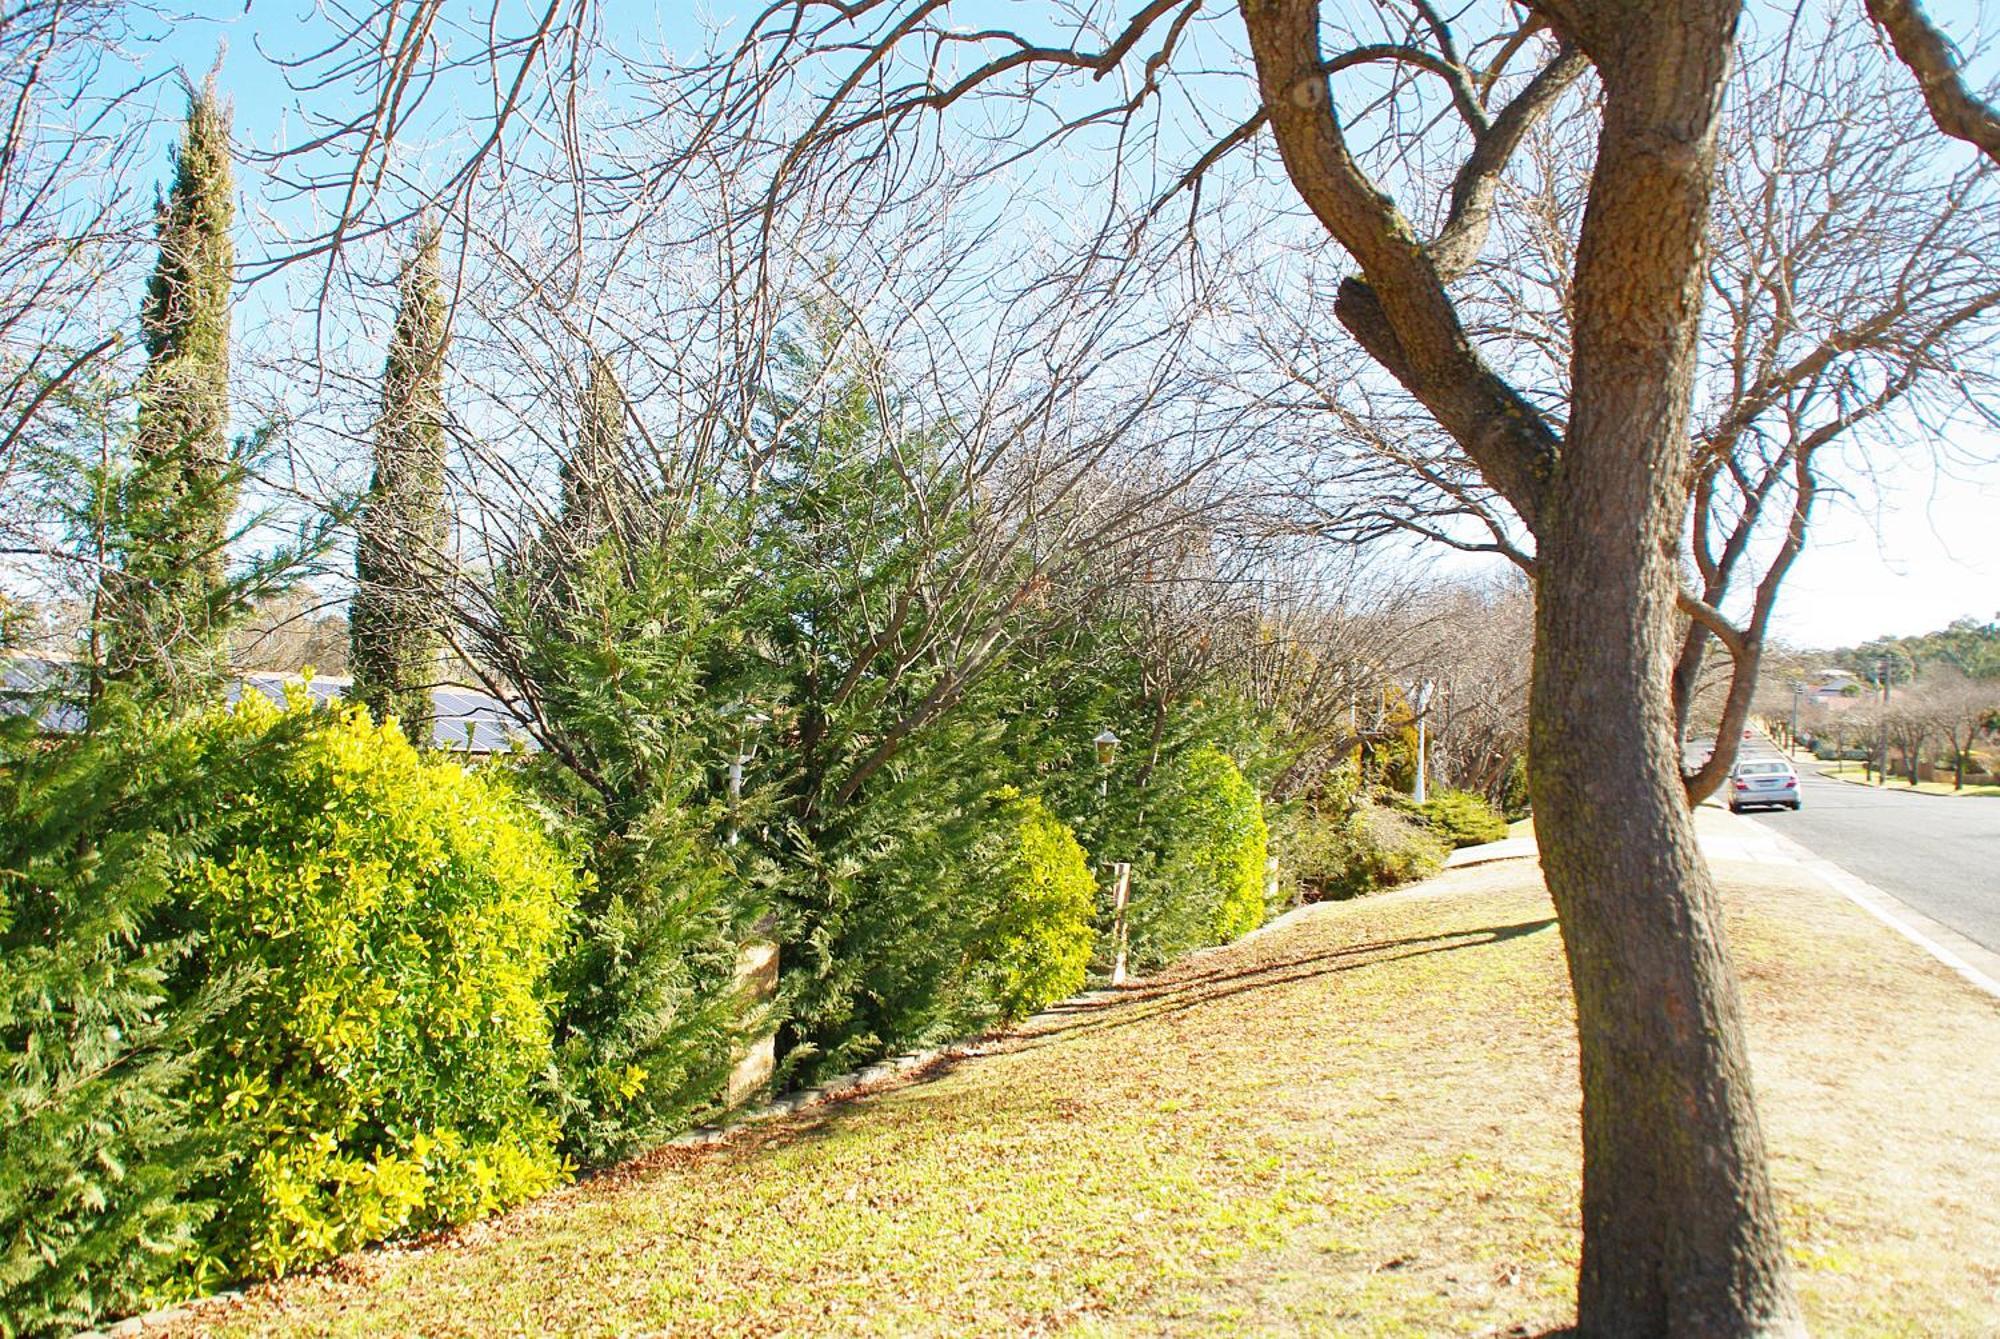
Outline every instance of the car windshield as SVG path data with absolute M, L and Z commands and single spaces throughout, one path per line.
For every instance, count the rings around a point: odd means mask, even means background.
M 1791 770 L 1788 764 L 1780 762 L 1753 762 L 1740 765 L 1737 769 L 1738 775 L 1765 775 L 1784 774 Z

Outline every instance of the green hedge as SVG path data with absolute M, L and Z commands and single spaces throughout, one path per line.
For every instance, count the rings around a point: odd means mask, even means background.
M 890 1053 L 952 1040 L 1029 1014 L 1082 988 L 1096 933 L 1092 921 L 1096 888 L 1082 846 L 1039 799 L 1005 787 L 973 804 L 926 840 L 885 847 L 880 859 L 853 880 L 847 932 L 833 949 L 837 970 L 853 973 L 844 1012 L 827 1012 L 803 1065 L 806 1077 L 846 1069 Z
M 172 905 L 176 876 L 190 865 L 202 835 L 199 776 L 155 729 L 128 720 L 118 730 L 69 740 L 41 737 L 27 717 L 0 720 L 0 1077 L 0 1335 L 74 1332 L 106 1316 L 142 1308 L 194 1242 L 208 1213 L 185 1195 L 208 1155 L 186 1091 L 196 1040 L 225 1000 L 213 989 L 175 1001 L 167 982 L 190 949 L 188 936 L 160 927 L 162 909 Z
M 1131 961 L 1138 967 L 1155 966 L 1199 947 L 1230 941 L 1263 923 L 1265 917 L 1264 880 L 1270 837 L 1258 794 L 1228 755 L 1210 745 L 1191 750 L 1163 773 L 1149 795 L 1128 913 Z
M 254 694 L 235 709 L 202 715 L 191 727 L 201 748 L 245 757 L 233 791 L 212 797 L 229 818 L 184 888 L 199 946 L 191 979 L 247 971 L 255 984 L 207 1027 L 192 1090 L 228 1163 L 201 1186 L 219 1205 L 193 1270 L 201 1284 L 254 1271 L 282 1272 L 408 1230 L 458 1223 L 537 1194 L 563 1179 L 554 1122 L 536 1101 L 536 1083 L 551 1063 L 549 1008 L 543 983 L 578 893 L 568 867 L 497 780 L 413 748 L 393 723 L 377 727 L 361 708 L 311 712 L 303 733 L 281 735 L 288 714 Z

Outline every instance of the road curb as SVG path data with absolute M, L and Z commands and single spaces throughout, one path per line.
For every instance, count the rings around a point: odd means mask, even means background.
M 1760 831 L 1784 854 L 1855 905 L 1992 998 L 2000 1001 L 2000 956 L 1911 907 L 1893 895 L 1812 852 L 1792 838 L 1766 828 Z
M 1872 781 L 1829 772 L 1816 765 L 1812 768 L 1814 773 L 1823 779 L 1862 788 L 1869 791 L 1888 794 L 1912 795 L 1941 800 L 1995 799 L 1999 796 L 1974 793 L 1926 791 L 1917 789 L 1899 781 L 1900 789 L 1881 786 Z

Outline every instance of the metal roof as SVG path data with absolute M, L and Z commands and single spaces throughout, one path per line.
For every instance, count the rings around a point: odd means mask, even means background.
M 503 698 L 469 687 L 449 685 L 432 689 L 433 716 L 430 744 L 436 749 L 486 755 L 510 750 L 517 742 L 530 752 L 540 748 L 529 732 L 525 716 Z M 77 663 L 30 656 L 0 656 L 0 711 L 18 715 L 39 699 L 39 715 L 46 728 L 59 731 L 79 730 L 86 723 L 83 708 L 58 694 L 66 677 L 81 687 L 82 667 Z M 236 703 L 247 689 L 254 689 L 274 702 L 283 704 L 288 687 L 303 684 L 317 706 L 345 697 L 352 683 L 347 676 L 315 676 L 309 680 L 298 674 L 250 672 L 231 679 L 224 690 L 227 702 Z

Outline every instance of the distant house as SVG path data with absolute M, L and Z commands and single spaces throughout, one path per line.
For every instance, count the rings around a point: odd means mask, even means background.
M 1853 673 L 1840 669 L 1825 669 L 1816 672 L 1806 680 L 1801 698 L 1802 705 L 1818 705 L 1834 711 L 1843 711 L 1865 696 L 1870 686 Z
M 448 684 L 431 690 L 433 716 L 431 745 L 435 748 L 484 755 L 506 752 L 517 744 L 533 752 L 538 747 L 528 730 L 526 718 L 507 701 L 477 689 Z M 234 703 L 246 688 L 254 688 L 277 702 L 283 702 L 287 686 L 303 682 L 302 675 L 255 671 L 239 677 L 229 685 L 228 700 Z M 314 676 L 306 683 L 315 702 L 323 704 L 342 697 L 352 685 L 351 676 Z
M 505 700 L 474 688 L 450 685 L 432 689 L 433 717 L 430 744 L 437 749 L 482 756 L 505 752 L 518 745 L 532 752 L 538 749 L 522 713 Z M 75 662 L 32 656 L 0 657 L 0 712 L 18 715 L 36 708 L 45 726 L 62 732 L 82 727 L 82 710 L 72 702 L 48 696 L 66 680 L 81 684 L 82 666 Z M 309 681 L 299 674 L 251 672 L 230 680 L 225 698 L 233 704 L 245 691 L 256 690 L 275 702 L 284 702 L 287 687 L 304 683 L 315 702 L 322 705 L 344 696 L 353 683 L 349 676 L 313 676 Z

